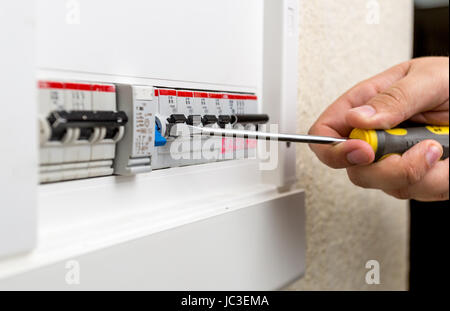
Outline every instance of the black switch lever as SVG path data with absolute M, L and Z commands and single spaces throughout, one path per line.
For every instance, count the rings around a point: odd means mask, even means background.
M 201 121 L 204 126 L 212 124 L 216 124 L 218 122 L 218 118 L 214 115 L 204 115 L 201 120 Z
M 187 119 L 185 115 L 183 114 L 173 114 L 166 120 L 171 124 L 182 123 L 186 123 L 187 121 Z
M 185 122 L 189 125 L 199 125 L 202 121 L 202 119 L 200 115 L 189 115 L 187 119 L 187 122 Z
M 217 121 L 218 125 L 222 128 L 226 128 L 225 127 L 226 124 L 230 124 L 231 122 L 231 116 L 229 115 L 219 115 L 218 118 L 218 123 Z
M 107 130 L 108 136 L 114 136 L 114 134 L 119 127 L 123 126 L 128 122 L 128 118 L 125 112 L 121 111 L 116 112 L 114 111 L 84 111 L 86 110 L 68 111 L 63 110 L 59 111 L 52 111 L 47 118 L 52 132 L 51 135 L 50 140 L 61 140 L 66 132 L 67 128 L 76 128 L 80 129 L 80 139 L 88 139 L 95 127 L 105 127 Z

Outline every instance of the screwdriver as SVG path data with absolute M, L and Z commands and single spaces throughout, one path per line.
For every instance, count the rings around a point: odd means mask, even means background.
M 370 144 L 375 153 L 375 161 L 381 160 L 392 154 L 401 154 L 420 142 L 429 139 L 435 140 L 441 144 L 443 148 L 443 154 L 441 160 L 449 157 L 449 126 L 442 126 L 426 125 L 424 126 L 398 128 L 383 130 L 373 130 L 353 129 L 349 137 L 351 139 L 360 139 Z
M 202 127 L 192 125 L 188 125 L 192 130 L 192 135 L 222 136 L 240 138 L 244 138 L 266 140 L 274 140 L 286 142 L 320 144 L 329 144 L 334 145 L 352 139 L 359 139 L 369 143 L 375 153 L 375 161 L 380 160 L 392 154 L 402 154 L 416 144 L 427 139 L 432 139 L 439 142 L 443 148 L 443 154 L 442 159 L 448 158 L 449 154 L 449 126 L 434 126 L 430 125 L 418 127 L 398 128 L 383 130 L 375 130 L 353 129 L 348 138 L 339 138 L 324 136 L 307 135 L 283 134 L 244 130 Z

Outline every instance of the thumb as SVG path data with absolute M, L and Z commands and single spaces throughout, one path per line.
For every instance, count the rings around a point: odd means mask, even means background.
M 448 85 L 446 91 L 440 82 L 438 84 L 434 76 L 420 71 L 407 74 L 403 79 L 396 82 L 387 89 L 370 99 L 366 104 L 349 110 L 346 116 L 346 121 L 352 126 L 356 128 L 371 129 L 388 129 L 393 127 L 419 113 L 431 110 L 444 102 L 448 96 Z

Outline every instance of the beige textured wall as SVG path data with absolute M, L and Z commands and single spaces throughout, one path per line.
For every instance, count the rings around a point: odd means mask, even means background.
M 389 197 L 378 191 L 358 189 L 348 181 L 345 170 L 333 170 L 326 167 L 317 160 L 307 146 L 298 146 L 297 165 L 298 185 L 306 190 L 307 200 L 307 242 L 306 275 L 287 289 L 299 290 L 407 290 L 408 272 L 408 214 L 407 203 Z M 378 0 L 380 11 L 380 25 L 366 24 L 367 4 L 374 1 L 366 0 L 300 0 L 299 85 L 298 132 L 305 134 L 324 108 L 346 90 L 356 83 L 410 57 L 412 41 L 412 0 Z M 365 263 L 374 258 L 380 262 L 381 285 L 365 285 Z

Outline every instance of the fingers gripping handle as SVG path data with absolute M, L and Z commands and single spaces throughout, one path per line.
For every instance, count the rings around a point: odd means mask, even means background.
M 397 128 L 386 130 L 373 130 L 355 129 L 351 132 L 350 137 L 352 139 L 360 139 L 365 141 L 371 145 L 375 153 L 375 161 L 377 161 L 392 154 L 401 154 L 403 153 L 416 144 L 424 140 L 431 139 L 440 143 L 443 148 L 443 154 L 442 159 L 448 158 L 449 154 L 449 126 L 435 126 L 429 125 L 429 126 L 405 128 Z

